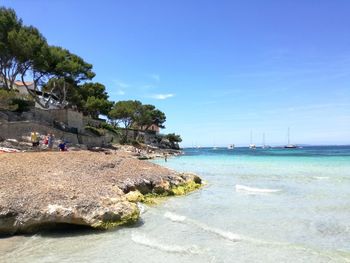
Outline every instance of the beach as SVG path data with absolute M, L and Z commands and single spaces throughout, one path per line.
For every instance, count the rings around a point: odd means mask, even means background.
M 195 189 L 201 183 L 200 178 L 192 174 L 182 174 L 149 162 L 139 160 L 132 153 L 124 151 L 107 150 L 100 152 L 83 151 L 61 152 L 43 152 L 5 153 L 0 155 L 1 170 L 0 191 L 0 235 L 11 234 L 34 233 L 43 228 L 54 228 L 59 224 L 65 224 L 90 227 L 98 229 L 110 229 L 120 225 L 138 222 L 140 212 L 136 202 L 152 200 L 152 197 L 183 194 Z
M 137 225 L 119 228 L 115 231 L 99 232 L 82 230 L 45 232 L 27 236 L 16 236 L 0 240 L 0 261 L 5 262 L 29 261 L 34 262 L 113 262 L 117 260 L 121 262 L 164 262 L 165 257 L 168 262 L 325 262 L 350 262 L 349 194 L 350 180 L 350 147 L 305 147 L 301 149 L 287 150 L 280 148 L 265 150 L 261 149 L 235 148 L 234 150 L 205 148 L 201 149 L 186 149 L 183 156 L 168 159 L 167 164 L 161 159 L 151 161 L 179 172 L 190 171 L 194 172 L 207 182 L 206 186 L 185 196 L 170 198 L 157 205 L 140 204 L 141 219 Z

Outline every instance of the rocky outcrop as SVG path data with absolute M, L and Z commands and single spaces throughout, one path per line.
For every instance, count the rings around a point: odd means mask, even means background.
M 141 161 L 131 157 L 127 154 L 122 152 L 96 152 L 80 151 L 78 152 L 45 152 L 0 154 L 1 171 L 0 176 L 0 234 L 32 233 L 42 229 L 55 227 L 61 224 L 69 224 L 85 226 L 100 229 L 108 229 L 123 224 L 135 223 L 139 218 L 139 210 L 136 203 L 140 201 L 147 202 L 155 197 L 184 194 L 201 186 L 201 180 L 198 176 L 191 174 L 180 174 L 173 171 L 145 161 Z

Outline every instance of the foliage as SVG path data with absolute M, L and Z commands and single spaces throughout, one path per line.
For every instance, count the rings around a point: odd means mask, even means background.
M 34 107 L 35 103 L 32 101 L 21 98 L 15 98 L 11 100 L 11 105 L 14 106 L 16 112 L 22 112 L 29 111 L 31 107 Z
M 114 104 L 110 112 L 109 113 L 109 118 L 116 121 L 118 123 L 120 122 L 124 124 L 125 129 L 127 129 L 131 127 L 137 118 L 138 113 L 141 106 L 142 105 L 140 101 L 137 101 L 129 100 L 127 101 L 119 101 Z
M 141 105 L 140 109 L 139 107 L 139 112 L 136 119 L 136 122 L 139 127 L 142 127 L 143 130 L 148 130 L 150 126 L 155 125 L 156 125 L 161 128 L 165 128 L 164 124 L 166 120 L 166 118 L 165 114 L 161 111 L 155 108 L 155 107 L 156 106 L 147 104 L 145 105 Z
M 35 99 L 37 103 L 46 108 L 50 105 L 46 102 L 41 101 L 36 92 L 46 85 L 49 79 L 54 78 L 63 79 L 66 81 L 78 84 L 80 81 L 92 79 L 95 75 L 92 71 L 92 65 L 87 63 L 81 58 L 65 49 L 55 46 L 50 46 L 42 34 L 35 27 L 23 25 L 21 20 L 17 18 L 14 10 L 0 7 L 0 75 L 4 82 L 6 89 L 12 89 L 14 81 L 19 75 L 29 94 Z M 24 81 L 29 79 L 33 80 L 34 86 L 34 90 L 30 89 Z
M 34 106 L 34 102 L 30 100 L 27 96 L 21 95 L 17 92 L 12 90 L 2 89 L 0 89 L 0 108 L 2 109 L 20 112 L 27 111 L 32 107 Z
M 142 108 L 142 103 L 139 101 L 134 100 L 129 100 L 127 101 L 119 101 L 114 104 L 111 110 L 108 115 L 109 118 L 113 121 L 117 123 L 121 122 L 124 125 L 125 131 L 124 135 L 121 141 L 122 143 L 126 143 L 128 139 L 128 129 L 131 128 L 137 119 L 140 111 L 141 106 Z
M 93 133 L 98 136 L 102 136 L 105 135 L 105 131 L 102 129 L 91 126 L 85 126 L 85 130 L 87 130 Z
M 174 143 L 178 143 L 182 142 L 182 139 L 180 135 L 176 135 L 175 133 L 171 133 L 166 135 L 163 137 L 169 140 L 169 142 Z
M 19 73 L 20 69 L 16 62 L 15 55 L 11 46 L 9 42 L 9 34 L 18 31 L 22 25 L 22 20 L 18 19 L 16 14 L 14 10 L 1 7 L 0 10 L 0 78 L 4 83 L 4 87 L 6 90 L 10 90 Z
M 112 106 L 112 103 L 105 99 L 99 98 L 97 98 L 93 96 L 90 97 L 89 96 L 84 106 L 84 109 L 87 114 L 88 112 L 90 116 L 94 118 L 98 118 L 99 114 L 107 115 Z
M 122 133 L 120 129 L 115 126 L 112 125 L 107 123 L 101 123 L 101 128 L 102 128 L 111 132 L 118 136 L 120 136 Z

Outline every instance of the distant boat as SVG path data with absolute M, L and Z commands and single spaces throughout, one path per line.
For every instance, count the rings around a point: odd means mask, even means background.
M 267 149 L 272 147 L 270 146 L 265 144 L 265 133 L 263 133 L 263 138 L 262 149 Z
M 252 130 L 250 133 L 250 141 L 249 148 L 252 149 L 256 149 L 256 145 L 252 143 Z
M 288 144 L 283 147 L 287 149 L 293 149 L 298 147 L 294 144 L 291 144 L 290 141 L 290 129 L 288 126 Z
M 229 144 L 231 145 L 228 145 L 227 149 L 234 149 L 235 145 L 233 144 Z

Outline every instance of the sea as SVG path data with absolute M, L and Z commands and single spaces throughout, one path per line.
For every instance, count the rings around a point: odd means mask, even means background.
M 77 229 L 44 232 L 33 235 L 0 238 L 0 262 L 175 262 L 335 262 L 350 262 L 350 146 L 317 146 L 292 149 L 275 148 L 263 149 L 234 148 L 236 149 L 217 148 L 185 149 L 183 155 L 166 160 L 160 159 L 153 162 L 181 172 L 192 172 L 198 174 L 206 184 L 201 189 L 185 196 L 166 198 L 157 205 L 150 206 L 139 204 L 142 213 L 140 222 L 135 225 L 105 232 Z

